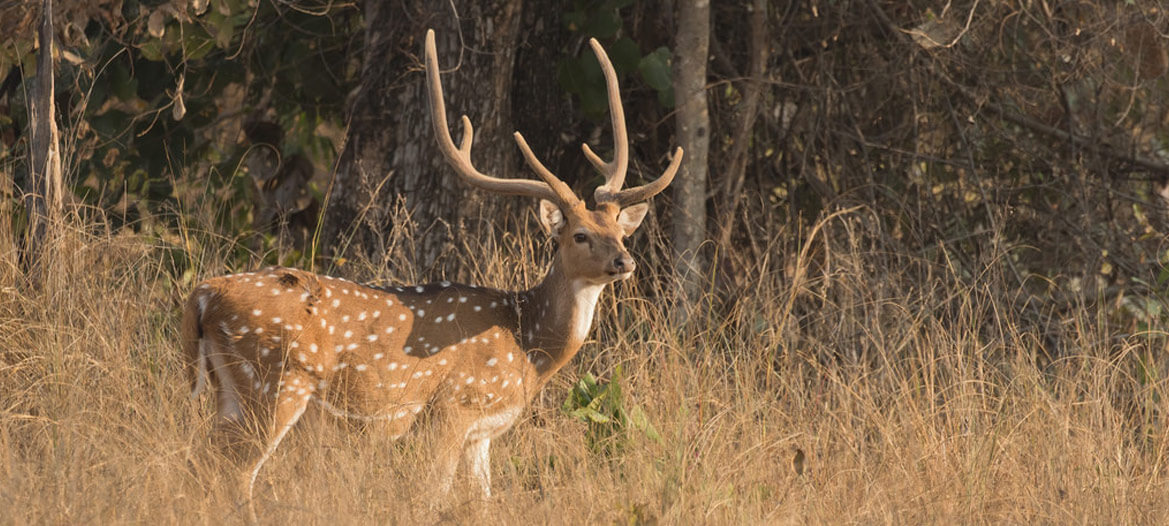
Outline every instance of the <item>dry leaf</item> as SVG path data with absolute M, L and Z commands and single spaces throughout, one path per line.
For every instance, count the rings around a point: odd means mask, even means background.
M 150 16 L 148 20 L 148 31 L 150 35 L 156 38 L 162 38 L 165 33 L 165 15 L 162 9 L 156 9 Z

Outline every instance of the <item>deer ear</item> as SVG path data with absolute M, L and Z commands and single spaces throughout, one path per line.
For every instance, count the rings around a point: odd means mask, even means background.
M 565 224 L 565 219 L 563 214 L 559 207 L 554 203 L 548 200 L 540 199 L 539 204 L 538 215 L 540 223 L 546 233 L 553 237 L 557 236 Z
M 618 216 L 617 222 L 624 232 L 626 236 L 631 235 L 640 225 L 644 219 L 648 211 L 649 207 L 648 203 L 644 202 L 626 208 L 621 210 Z

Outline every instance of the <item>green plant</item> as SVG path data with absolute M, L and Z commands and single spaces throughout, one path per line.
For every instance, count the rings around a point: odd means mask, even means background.
M 656 91 L 659 104 L 666 108 L 674 107 L 674 97 L 671 73 L 671 52 L 664 46 L 642 56 L 639 44 L 623 33 L 623 20 L 620 11 L 632 4 L 631 0 L 603 0 L 598 2 L 578 2 L 563 14 L 562 20 L 566 28 L 587 38 L 602 40 L 620 79 L 636 71 L 644 83 Z M 590 118 L 600 120 L 605 118 L 608 108 L 604 82 L 597 59 L 591 53 L 583 53 L 578 56 L 567 56 L 558 63 L 557 70 L 558 79 L 563 89 L 577 98 L 583 113 Z
M 620 452 L 629 443 L 631 431 L 636 431 L 653 441 L 661 442 L 660 435 L 639 406 L 627 403 L 623 396 L 621 384 L 622 368 L 618 366 L 609 382 L 602 382 L 590 373 L 586 373 L 572 389 L 562 406 L 562 410 L 570 416 L 588 424 L 588 443 L 591 450 L 610 456 Z

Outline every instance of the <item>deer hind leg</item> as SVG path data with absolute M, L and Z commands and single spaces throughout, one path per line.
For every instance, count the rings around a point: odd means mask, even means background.
M 491 497 L 490 443 L 493 437 L 497 436 L 511 427 L 522 411 L 522 407 L 518 406 L 489 414 L 477 413 L 471 420 L 464 435 L 466 443 L 464 451 L 467 466 L 471 474 L 478 482 L 484 498 Z
M 207 335 L 199 340 L 197 374 L 205 375 L 214 381 L 216 410 L 213 420 L 212 440 L 220 450 L 237 461 L 248 458 L 251 454 L 252 440 L 255 431 L 251 427 L 253 422 L 245 411 L 244 397 L 247 386 L 235 362 L 238 358 L 233 354 L 230 341 Z M 195 380 L 197 389 L 208 380 Z
M 465 462 L 472 476 L 476 479 L 485 498 L 491 496 L 491 482 L 490 459 L 489 451 L 491 442 L 490 438 L 483 438 L 478 440 L 469 440 L 464 448 Z
M 203 359 L 210 361 L 211 371 L 218 383 L 216 397 L 217 404 L 216 419 L 216 427 L 241 424 L 243 417 L 240 386 L 229 363 L 231 358 L 230 349 L 224 349 L 225 346 L 216 345 L 211 339 L 205 338 L 200 341 L 200 375 L 205 366 Z M 198 385 L 201 386 L 203 380 L 201 377 Z
M 458 443 L 449 443 L 444 440 L 438 443 L 433 474 L 434 482 L 430 486 L 435 488 L 437 496 L 445 496 L 449 494 L 452 487 L 459 460 L 459 450 L 461 446 L 461 441 Z M 451 440 L 455 439 L 452 435 Z
M 449 409 L 440 411 L 435 423 L 437 424 L 432 442 L 434 462 L 431 475 L 432 479 L 426 486 L 435 490 L 434 494 L 438 497 L 444 497 L 450 493 L 458 466 L 460 454 L 464 449 L 468 428 L 466 421 L 458 411 Z
M 289 431 L 303 415 L 309 400 L 315 392 L 315 386 L 308 376 L 300 372 L 285 372 L 281 377 L 276 396 L 276 404 L 260 455 L 242 475 L 241 486 L 241 495 L 247 505 L 249 516 L 253 523 L 257 522 L 252 498 L 254 485 L 260 469 L 271 456 Z
M 491 434 L 481 432 L 478 428 L 478 417 L 455 411 L 444 422 L 443 430 L 437 442 L 435 473 L 439 495 L 447 495 L 452 487 L 461 452 L 470 475 L 474 478 L 484 497 L 491 497 L 490 450 Z

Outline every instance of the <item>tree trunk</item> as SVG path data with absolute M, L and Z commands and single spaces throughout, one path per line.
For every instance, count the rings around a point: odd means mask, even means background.
M 573 36 L 561 21 L 562 12 L 567 7 L 559 0 L 525 0 L 521 33 L 517 45 L 512 104 L 515 129 L 522 132 L 533 152 L 560 178 L 572 186 L 582 173 L 591 178 L 593 172 L 580 153 L 579 122 L 571 104 L 558 80 L 557 69 L 559 62 L 565 58 L 562 53 Z M 517 167 L 516 177 L 537 178 L 529 169 Z M 514 143 L 508 146 L 515 151 Z M 530 207 L 536 203 L 524 203 Z
M 748 42 L 749 70 L 744 81 L 740 83 L 740 90 L 743 95 L 742 101 L 738 106 L 735 128 L 731 143 L 731 150 L 718 184 L 721 194 L 716 207 L 717 229 L 716 247 L 719 260 L 716 267 L 720 275 L 719 284 L 736 282 L 738 275 L 734 248 L 731 241 L 738 222 L 739 205 L 742 200 L 747 169 L 753 154 L 751 146 L 757 117 L 760 109 L 767 66 L 770 54 L 770 39 L 767 33 L 767 0 L 753 0 L 750 9 L 749 25 L 750 29 Z M 742 292 L 719 286 L 719 290 L 723 295 L 736 295 Z
M 702 293 L 706 265 L 700 251 L 705 238 L 706 212 L 706 191 L 710 121 L 706 96 L 706 81 L 710 26 L 710 0 L 683 0 L 678 3 L 678 14 L 674 74 L 674 85 L 677 103 L 676 123 L 679 144 L 686 152 L 676 179 L 673 184 L 676 209 L 673 219 L 672 239 L 677 258 L 676 269 L 680 282 L 682 300 L 691 305 Z
M 39 48 L 35 85 L 30 101 L 30 120 L 29 188 L 24 198 L 28 219 L 24 264 L 30 275 L 36 275 L 44 250 L 44 240 L 49 228 L 60 215 L 63 205 L 63 184 L 60 160 L 60 145 L 54 112 L 53 31 L 51 0 L 44 0 L 42 4 L 42 19 L 39 31 Z
M 443 268 L 454 238 L 469 236 L 479 237 L 490 232 L 498 210 L 508 201 L 498 196 L 486 196 L 458 180 L 437 151 L 430 120 L 421 65 L 422 42 L 427 28 L 434 28 L 450 127 L 457 141 L 462 132 L 458 117 L 466 112 L 475 126 L 474 163 L 483 172 L 502 177 L 513 176 L 518 160 L 512 138 L 511 93 L 521 6 L 509 0 L 457 0 L 452 3 L 421 0 L 401 2 L 367 2 L 365 56 L 361 83 L 351 107 L 350 135 L 328 203 L 322 239 L 331 246 L 322 247 L 324 253 L 339 256 L 353 248 L 376 264 L 387 254 L 386 236 L 395 226 L 397 202 L 400 197 L 418 229 L 413 235 L 412 268 Z M 410 281 L 424 276 L 399 276 Z

